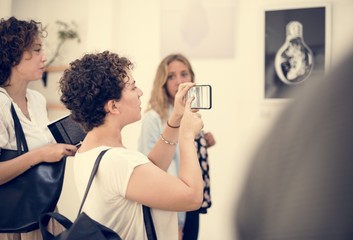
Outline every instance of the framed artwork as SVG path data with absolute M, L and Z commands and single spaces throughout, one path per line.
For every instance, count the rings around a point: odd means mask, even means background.
M 187 0 L 181 0 L 177 1 L 171 0 L 161 0 L 161 56 L 164 57 L 170 53 L 179 52 L 186 54 L 188 57 L 197 58 L 233 58 L 234 50 L 234 1 L 230 0 L 224 0 L 215 4 L 213 0 L 196 0 L 191 1 Z
M 330 58 L 330 23 L 331 19 L 330 6 L 326 4 L 318 5 L 297 5 L 293 6 L 270 8 L 265 9 L 264 14 L 265 35 L 264 54 L 264 80 L 263 91 L 265 100 L 270 99 L 288 99 L 288 90 L 292 90 L 295 88 L 303 88 L 308 81 L 315 77 L 323 77 L 328 69 Z

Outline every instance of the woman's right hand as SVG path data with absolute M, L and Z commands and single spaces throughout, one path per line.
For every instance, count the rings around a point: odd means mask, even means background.
M 191 87 L 195 85 L 195 83 L 190 82 L 179 84 L 178 91 L 175 96 L 174 101 L 174 106 L 173 111 L 171 115 L 169 124 L 173 125 L 174 126 L 179 126 L 180 124 L 181 119 L 184 113 L 185 105 L 186 99 L 185 101 L 185 96 L 188 91 Z
M 48 144 L 39 148 L 35 149 L 36 152 L 37 150 L 40 157 L 38 158 L 43 162 L 56 162 L 60 160 L 65 156 L 72 156 L 76 153 L 77 149 L 77 147 L 73 145 L 67 144 L 56 143 L 52 144 Z
M 75 154 L 77 150 L 76 146 L 67 144 L 58 144 L 49 144 L 32 150 L 13 159 L 9 161 L 4 161 L 0 162 L 0 185 L 5 183 L 13 179 L 29 169 L 29 168 L 42 162 L 57 162 L 61 160 L 65 156 L 70 156 Z
M 180 135 L 189 136 L 193 139 L 199 134 L 202 129 L 204 125 L 200 114 L 196 111 L 191 109 L 191 104 L 194 99 L 194 98 L 187 100 L 185 106 L 184 113 L 181 122 L 180 131 Z

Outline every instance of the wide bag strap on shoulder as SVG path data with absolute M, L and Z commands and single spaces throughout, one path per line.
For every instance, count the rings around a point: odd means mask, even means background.
M 21 124 L 14 108 L 13 104 L 11 102 L 11 112 L 14 122 L 14 126 L 16 138 L 17 150 L 20 156 L 22 150 L 23 148 L 23 152 L 28 152 L 28 147 L 24 132 L 22 128 Z

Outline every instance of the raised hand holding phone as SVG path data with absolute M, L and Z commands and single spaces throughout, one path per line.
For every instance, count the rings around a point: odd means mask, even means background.
M 192 133 L 193 134 L 192 139 L 196 139 L 194 138 L 199 134 L 202 129 L 204 125 L 201 116 L 198 112 L 192 111 L 191 104 L 192 106 L 192 101 L 196 101 L 191 99 L 193 98 L 190 98 L 186 101 L 184 113 L 182 120 L 181 119 L 180 135 Z
M 195 97 L 195 98 L 191 104 L 191 108 L 194 109 L 211 109 L 212 107 L 212 89 L 210 85 L 196 85 L 192 87 L 191 87 L 187 93 L 186 95 L 186 99 L 191 99 L 189 98 Z

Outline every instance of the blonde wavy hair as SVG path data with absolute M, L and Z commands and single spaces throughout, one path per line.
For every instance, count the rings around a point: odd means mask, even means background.
M 190 72 L 191 78 L 191 82 L 195 82 L 195 75 L 191 65 L 189 61 L 186 57 L 181 54 L 170 54 L 163 59 L 158 66 L 154 81 L 150 99 L 147 107 L 146 111 L 153 109 L 160 115 L 162 121 L 166 121 L 168 117 L 168 113 L 169 105 L 172 104 L 173 106 L 173 100 L 169 94 L 168 95 L 166 84 L 168 80 L 168 68 L 169 64 L 175 61 L 179 61 L 185 64 Z

